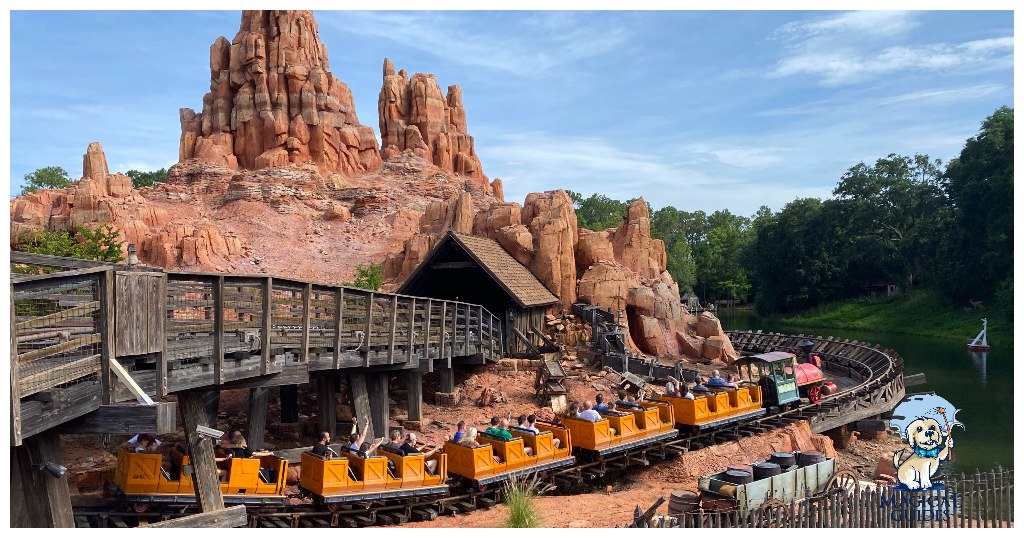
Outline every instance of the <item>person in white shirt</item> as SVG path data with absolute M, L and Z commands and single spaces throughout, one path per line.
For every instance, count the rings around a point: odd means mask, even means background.
M 578 413 L 576 418 L 587 421 L 592 422 L 599 422 L 602 418 L 600 414 L 592 409 L 592 402 L 586 401 L 583 405 L 583 410 Z

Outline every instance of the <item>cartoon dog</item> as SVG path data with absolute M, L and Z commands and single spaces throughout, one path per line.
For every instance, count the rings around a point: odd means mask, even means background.
M 914 453 L 900 463 L 901 456 L 906 449 L 902 449 L 893 455 L 893 464 L 897 469 L 897 479 L 910 490 L 919 490 L 928 489 L 932 486 L 930 478 L 937 472 L 940 462 L 948 459 L 953 443 L 952 436 L 943 437 L 943 432 L 937 421 L 931 418 L 919 417 L 906 427 L 906 436 Z

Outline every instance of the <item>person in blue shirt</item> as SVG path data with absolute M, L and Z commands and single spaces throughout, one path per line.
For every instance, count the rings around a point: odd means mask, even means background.
M 706 385 L 709 387 L 726 387 L 727 383 L 725 379 L 721 378 L 718 370 L 713 370 L 711 377 L 707 380 Z
M 457 430 L 454 435 L 452 439 L 453 443 L 459 443 L 461 439 L 465 436 L 466 432 L 465 427 L 466 429 L 465 421 L 460 420 L 457 426 Z
M 604 403 L 604 399 L 603 394 L 598 393 L 595 398 L 596 403 L 594 404 L 593 409 L 599 413 L 610 411 L 612 409 Z

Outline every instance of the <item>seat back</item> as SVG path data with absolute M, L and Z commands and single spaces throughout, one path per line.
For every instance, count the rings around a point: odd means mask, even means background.
M 442 452 L 436 452 L 426 460 L 433 460 L 437 461 L 436 474 L 432 475 L 428 473 L 424 472 L 423 485 L 426 486 L 433 486 L 442 484 L 447 481 L 448 473 L 447 467 L 448 455 Z
M 162 456 L 159 454 L 137 453 L 122 449 L 119 453 L 118 460 L 118 468 L 115 472 L 115 482 L 125 494 L 154 493 L 159 491 L 160 482 L 164 479 L 161 474 Z
M 226 461 L 229 466 L 227 482 L 221 484 L 222 493 L 235 494 L 255 493 L 260 482 L 259 476 L 260 464 L 260 460 L 256 458 L 232 458 Z
M 354 485 L 349 476 L 349 461 L 345 458 L 337 458 L 328 460 L 308 452 L 301 454 L 300 484 L 303 488 L 319 495 L 333 495 L 351 489 Z
M 347 453 L 343 455 L 349 460 L 350 467 L 354 469 L 357 479 L 362 482 L 362 491 L 371 491 L 385 488 L 388 482 L 387 461 L 386 457 L 377 456 L 368 458 L 364 458 L 356 454 Z
M 616 433 L 612 436 L 612 440 L 616 440 L 627 439 L 635 436 L 640 433 L 636 423 L 636 419 L 633 413 L 629 412 L 623 412 L 623 415 L 614 414 L 602 415 L 609 423 L 609 427 L 614 429 Z
M 522 438 L 514 438 L 510 441 L 504 441 L 487 435 L 486 439 L 492 446 L 495 454 L 499 456 L 505 465 L 507 470 L 521 468 L 529 463 L 529 459 L 525 453 L 525 444 Z
M 695 399 L 680 398 L 664 396 L 661 398 L 672 405 L 675 420 L 677 424 L 691 425 L 695 425 L 706 421 L 712 417 L 713 413 L 710 406 L 711 397 L 703 395 L 694 395 Z
M 543 433 L 551 433 L 552 437 L 552 459 L 558 459 L 569 456 L 572 450 L 572 437 L 570 432 L 567 428 L 563 426 L 545 422 L 537 422 L 536 427 Z M 559 440 L 559 446 L 555 449 L 554 442 L 555 438 Z
M 395 471 L 395 476 L 400 482 L 401 487 L 412 487 L 422 485 L 425 473 L 424 464 L 425 459 L 423 455 L 411 455 L 405 456 L 393 452 L 385 451 L 380 451 L 381 454 L 393 463 Z
M 504 463 L 499 464 L 494 460 L 493 444 L 483 444 L 479 447 L 471 448 L 447 441 L 444 446 L 444 452 L 447 456 L 447 472 L 471 479 L 476 479 L 496 473 L 503 472 L 507 469 Z
M 592 450 L 596 450 L 610 443 L 612 440 L 609 421 L 606 419 L 595 422 L 591 422 L 574 418 L 566 418 L 562 421 L 565 427 L 570 431 L 574 446 L 580 447 Z

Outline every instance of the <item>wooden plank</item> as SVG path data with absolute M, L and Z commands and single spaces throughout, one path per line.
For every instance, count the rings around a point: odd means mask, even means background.
M 377 437 L 386 436 L 388 431 L 389 413 L 390 408 L 389 403 L 389 387 L 388 385 L 389 377 L 387 372 L 372 372 L 366 374 L 367 387 L 371 411 L 371 420 Z M 368 433 L 367 440 L 373 439 Z
M 127 370 L 126 371 L 119 361 L 115 359 L 110 362 L 110 366 L 111 370 L 136 398 L 141 403 L 148 405 L 153 405 L 153 401 L 144 390 L 139 387 Z
M 250 389 L 247 418 L 248 426 L 248 435 L 247 440 L 250 446 L 256 449 L 264 449 L 266 426 L 266 422 L 270 391 L 268 387 L 255 387 Z
M 99 371 L 101 367 L 101 354 L 95 354 L 65 363 L 22 377 L 19 382 L 19 396 L 25 397 L 54 387 Z
M 146 279 L 146 329 L 143 347 L 146 353 L 159 353 L 162 349 L 162 340 L 164 336 L 164 311 L 163 307 L 166 295 L 164 288 L 166 281 L 164 275 L 149 275 Z
M 353 404 L 353 408 L 355 413 L 355 419 L 361 423 L 363 418 L 369 418 L 373 416 L 370 402 L 370 398 L 367 386 L 366 375 L 362 372 L 352 372 L 348 374 L 348 382 Z M 366 439 L 370 439 L 374 438 L 374 425 L 371 419 Z
M 18 356 L 18 360 L 24 363 L 30 361 L 61 354 L 85 346 L 102 342 L 102 336 L 99 332 L 88 336 L 75 339 L 62 343 L 53 345 L 27 352 Z
M 213 350 L 213 355 L 214 377 L 215 383 L 219 385 L 224 383 L 224 313 L 224 277 L 220 276 L 214 281 L 212 290 L 214 315 L 213 322 L 213 337 L 214 341 Z
M 439 358 L 443 359 L 448 358 L 447 367 L 451 368 L 450 352 L 446 355 L 448 335 L 447 311 L 448 301 L 442 302 L 441 315 L 440 340 Z
M 390 333 L 388 341 L 388 360 L 389 364 L 394 364 L 395 346 L 395 341 L 397 325 L 398 307 L 398 298 L 396 295 L 392 295 L 391 305 L 390 328 Z
M 415 331 L 416 311 L 417 305 L 416 298 L 410 299 L 409 316 L 407 326 L 407 346 L 408 346 L 406 359 L 405 363 L 413 363 L 413 349 L 415 341 Z
M 344 287 L 336 288 L 335 307 L 336 318 L 334 324 L 335 332 L 333 365 L 334 369 L 338 369 L 340 365 L 342 349 L 341 342 L 341 337 L 344 327 Z
M 195 494 L 203 513 L 219 511 L 224 508 L 223 497 L 221 491 L 214 459 L 214 449 L 212 440 L 199 435 L 196 430 L 197 426 L 209 427 L 207 412 L 204 403 L 204 394 L 200 391 L 186 391 L 178 395 L 178 401 L 193 470 L 192 477 Z
M 271 349 L 272 313 L 271 302 L 273 287 L 273 278 L 269 277 L 262 282 L 262 351 L 261 374 L 265 375 L 270 372 Z
M 469 269 L 477 267 L 476 263 L 471 261 L 464 261 L 460 262 L 443 262 L 431 264 L 432 269 L 440 270 L 451 269 Z
M 47 286 L 56 285 L 60 282 L 69 280 L 78 277 L 100 273 L 109 270 L 111 266 L 98 266 L 100 267 L 83 268 L 60 272 L 54 274 L 32 275 L 17 275 L 17 283 L 20 288 L 27 284 L 31 284 L 33 287 L 43 285 Z
M 301 347 L 299 358 L 300 362 L 307 363 L 309 360 L 310 310 L 311 300 L 313 291 L 312 284 L 306 284 L 302 293 L 302 320 L 301 324 L 302 328 Z
M 374 293 L 370 292 L 366 299 L 365 334 L 364 338 L 365 340 L 362 349 L 364 356 L 365 366 L 369 367 L 369 357 L 370 341 L 372 332 L 372 311 L 374 300 Z
M 100 301 L 92 301 L 85 304 L 46 315 L 29 319 L 16 324 L 16 328 L 21 331 L 33 328 L 40 328 L 47 327 L 54 323 L 72 318 L 85 316 L 99 310 L 101 305 Z
M 482 348 L 484 339 L 483 338 L 483 307 L 478 305 L 477 308 L 478 319 L 477 320 L 477 353 L 484 353 Z
M 245 505 L 236 505 L 226 508 L 172 519 L 148 525 L 147 528 L 226 528 L 245 527 L 248 523 L 247 513 Z
M 433 304 L 431 299 L 427 299 L 426 328 L 424 332 L 424 343 L 423 354 L 427 361 L 428 372 L 433 372 L 433 359 L 431 353 L 430 338 L 432 319 L 432 311 Z
M 168 278 L 165 274 L 159 281 L 157 302 L 156 304 L 160 320 L 159 333 L 151 336 L 158 339 L 157 346 L 157 361 L 155 375 L 155 394 L 159 399 L 167 395 L 167 377 L 168 365 L 167 342 L 168 283 Z
M 11 454 L 11 527 L 59 528 L 73 528 L 75 524 L 71 503 L 68 474 L 58 479 L 39 469 L 35 466 L 46 461 L 60 465 L 64 463 L 60 438 L 56 432 L 44 431 L 34 436 L 26 438 L 24 446 L 12 449 Z
M 10 389 L 11 447 L 21 446 L 22 442 L 21 421 L 21 406 L 19 386 L 19 365 L 17 360 L 10 360 Z M 18 353 L 17 344 L 17 330 L 15 326 L 15 315 L 14 286 L 11 284 L 9 297 L 10 303 L 10 348 L 11 352 L 10 357 L 17 357 Z
M 924 384 L 927 382 L 926 377 L 924 373 L 916 373 L 918 374 L 904 375 L 904 386 L 907 387 Z
M 112 266 L 113 264 L 106 262 L 67 257 L 63 257 L 22 251 L 10 250 L 10 262 L 13 263 L 50 266 L 53 267 L 60 267 L 81 268 L 85 269 L 92 268 L 100 268 L 104 269 Z
M 149 432 L 159 435 L 177 432 L 175 409 L 177 405 L 172 402 L 158 402 L 152 405 L 118 404 L 101 406 L 96 410 L 59 426 L 56 430 L 62 434 L 132 434 L 140 432 Z

